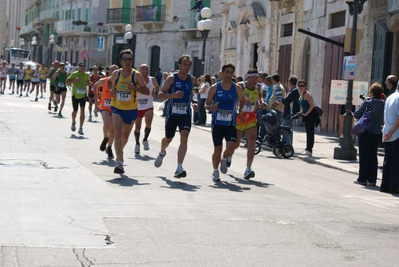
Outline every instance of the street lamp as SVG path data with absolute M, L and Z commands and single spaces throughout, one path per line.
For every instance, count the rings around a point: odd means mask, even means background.
M 24 49 L 25 41 L 22 37 L 20 40 L 21 49 Z
M 130 48 L 131 42 L 132 37 L 133 39 L 133 33 L 131 32 L 132 30 L 132 26 L 131 24 L 127 24 L 126 26 L 125 24 L 125 29 L 126 33 L 124 34 L 124 38 L 127 42 L 127 48 Z M 134 56 L 133 58 L 133 62 L 132 63 L 134 67 Z
M 7 45 L 4 41 L 3 46 L 3 54 L 2 59 L 5 59 L 6 49 Z
M 36 50 L 37 40 L 35 36 L 32 38 L 31 44 L 33 47 L 33 54 L 32 61 L 35 61 L 36 62 L 35 58 Z
M 50 35 L 49 40 L 50 47 L 49 54 L 49 59 L 48 66 L 51 66 L 52 61 L 53 47 L 55 42 L 54 37 L 54 35 Z
M 353 140 L 351 134 L 352 124 L 353 120 L 353 116 L 351 111 L 353 106 L 352 100 L 353 96 L 353 80 L 348 80 L 348 87 L 346 101 L 345 106 L 346 112 L 344 115 L 344 120 L 343 137 L 340 137 L 340 146 L 334 148 L 334 159 L 352 160 L 356 160 L 357 155 L 357 151 L 353 144 Z M 353 17 L 353 25 L 352 27 L 351 38 L 350 55 L 352 56 L 356 54 L 355 47 L 356 49 L 357 15 L 362 13 L 364 3 L 368 0 L 354 0 L 345 2 L 349 5 L 349 12 Z
M 202 52 L 201 61 L 202 59 L 203 69 L 203 73 L 205 73 L 205 63 L 206 55 L 205 57 L 206 45 L 206 40 L 208 36 L 209 31 L 212 30 L 213 26 L 213 22 L 210 18 L 212 15 L 212 11 L 210 8 L 206 7 L 201 10 L 201 16 L 204 20 L 200 20 L 197 24 L 197 29 L 201 32 L 203 40 Z

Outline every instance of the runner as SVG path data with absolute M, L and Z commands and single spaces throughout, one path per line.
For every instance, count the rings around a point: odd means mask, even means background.
M 62 118 L 63 117 L 62 112 L 65 102 L 65 100 L 67 92 L 66 79 L 67 79 L 69 75 L 68 74 L 65 70 L 65 64 L 62 62 L 60 62 L 58 71 L 54 73 L 54 74 L 51 78 L 52 82 L 55 87 L 55 92 L 54 90 L 57 105 L 59 105 L 60 104 L 60 107 L 57 117 Z M 60 97 L 61 95 L 61 105 L 60 103 Z
M 40 84 L 41 98 L 44 98 L 43 93 L 43 92 L 46 93 L 47 76 L 48 70 L 45 65 L 46 64 L 41 64 L 41 67 L 39 71 L 40 75 Z
M 257 83 L 259 74 L 257 69 L 249 69 L 246 76 L 247 77 L 246 81 L 240 82 L 239 85 L 243 87 L 243 92 L 245 100 L 244 106 L 242 108 L 243 113 L 242 117 L 237 116 L 237 137 L 236 148 L 238 148 L 240 144 L 241 137 L 244 132 L 247 139 L 248 146 L 247 149 L 247 165 L 246 169 L 244 173 L 244 179 L 249 179 L 255 177 L 255 172 L 251 168 L 252 164 L 255 154 L 255 145 L 256 139 L 258 135 L 257 126 L 257 115 L 256 110 L 261 107 L 263 108 L 267 108 L 266 104 L 263 100 L 261 96 L 261 91 L 260 84 Z
M 107 83 L 112 97 L 111 102 L 112 119 L 114 128 L 114 144 L 116 156 L 116 165 L 113 172 L 120 174 L 124 173 L 123 162 L 123 150 L 128 141 L 129 136 L 133 127 L 133 124 L 137 117 L 138 109 L 137 92 L 144 94 L 151 94 L 141 74 L 132 68 L 133 58 L 133 52 L 129 49 L 120 51 L 119 56 L 119 61 L 122 68 L 113 72 Z
M 39 69 L 40 71 L 40 66 L 38 63 L 35 70 L 33 70 L 31 79 L 32 85 L 32 87 L 30 93 L 31 94 L 34 90 L 36 87 L 36 94 L 35 101 L 38 101 L 38 97 L 40 84 L 40 79 L 39 75 L 40 75 Z
M 236 117 L 236 106 L 237 100 L 240 102 L 238 116 L 243 113 L 241 112 L 244 102 L 243 89 L 238 85 L 232 82 L 234 74 L 235 68 L 233 64 L 229 63 L 222 67 L 223 76 L 223 80 L 212 85 L 210 89 L 206 100 L 205 107 L 208 110 L 212 110 L 212 120 L 211 124 L 212 130 L 212 137 L 214 145 L 214 152 L 212 156 L 212 162 L 214 170 L 212 176 L 213 181 L 220 181 L 218 166 L 220 162 L 220 169 L 223 174 L 227 173 L 227 159 L 232 156 L 236 147 L 237 140 Z M 223 137 L 226 141 L 226 147 L 223 153 Z
M 13 96 L 15 89 L 15 85 L 16 75 L 17 69 L 15 68 L 15 64 L 16 63 L 12 62 L 11 67 L 8 71 L 10 85 L 9 83 L 9 89 L 13 88 L 12 89 L 12 93 L 11 93 Z
M 112 146 L 114 139 L 114 130 L 112 121 L 111 104 L 111 96 L 107 81 L 109 80 L 109 75 L 107 72 L 107 77 L 101 79 L 94 84 L 95 94 L 95 98 L 96 102 L 95 106 L 100 112 L 103 122 L 103 139 L 100 146 L 100 151 L 105 151 L 107 154 L 109 159 L 113 159 L 114 157 L 112 150 Z M 109 73 L 111 73 L 119 67 L 115 65 L 111 65 L 109 68 Z
M 191 109 L 190 107 L 193 94 L 192 90 L 193 86 L 196 82 L 196 78 L 190 75 L 189 72 L 192 65 L 192 58 L 188 55 L 181 55 L 178 61 L 179 71 L 171 74 L 166 80 L 158 96 L 161 101 L 169 99 L 166 109 L 165 136 L 161 142 L 161 149 L 154 163 L 155 167 L 160 167 L 166 154 L 166 149 L 174 138 L 177 127 L 179 127 L 180 137 L 180 144 L 177 157 L 177 169 L 174 175 L 177 178 L 186 177 L 186 172 L 182 166 L 187 150 L 187 146 L 188 138 L 191 127 Z
M 53 63 L 53 67 L 50 68 L 47 74 L 47 78 L 49 78 L 50 80 L 50 93 L 48 107 L 49 112 L 51 109 L 51 104 L 53 101 L 54 105 L 54 112 L 57 112 L 58 108 L 57 103 L 55 100 L 54 91 L 55 93 L 55 87 L 51 79 L 54 74 L 59 68 L 59 63 L 58 61 L 54 61 Z
M 24 79 L 25 69 L 22 62 L 19 63 L 19 67 L 16 71 L 17 77 L 17 95 L 19 95 L 19 97 L 22 97 L 24 83 Z
M 98 73 L 98 69 L 97 65 L 94 65 L 92 68 L 93 73 L 90 76 L 89 88 L 88 92 L 89 106 L 88 105 L 89 112 L 89 116 L 88 121 L 91 122 L 92 120 L 92 115 L 93 103 L 95 103 L 94 95 L 95 97 L 94 89 L 93 85 L 102 78 Z M 98 114 L 96 109 L 95 107 L 94 112 L 95 117 L 98 117 Z
M 136 142 L 135 149 L 134 153 L 139 154 L 140 152 L 140 135 L 142 120 L 144 116 L 145 119 L 145 124 L 143 144 L 144 150 L 149 150 L 148 138 L 151 131 L 151 126 L 153 118 L 154 113 L 153 112 L 153 97 L 156 97 L 158 90 L 158 84 L 155 78 L 148 75 L 149 69 L 148 65 L 142 64 L 139 69 L 139 71 L 142 75 L 146 84 L 150 91 L 150 95 L 145 95 L 138 93 L 138 117 L 135 123 L 135 129 L 134 133 Z
M 29 63 L 25 69 L 24 74 L 24 92 L 26 89 L 26 95 L 24 96 L 28 97 L 29 96 L 28 93 L 30 89 L 31 80 L 34 70 L 32 69 L 30 64 Z
M 78 135 L 84 135 L 83 131 L 83 127 L 85 116 L 85 112 L 86 96 L 88 83 L 90 78 L 88 74 L 86 73 L 85 68 L 86 66 L 84 62 L 79 63 L 78 71 L 73 72 L 66 80 L 66 84 L 68 85 L 72 84 L 72 103 L 73 107 L 72 118 L 71 130 L 74 132 L 76 129 L 76 118 L 78 109 L 80 106 L 80 121 Z
M 0 67 L 0 94 L 3 94 L 4 96 L 4 93 L 6 85 L 7 78 L 7 74 L 9 70 L 9 68 L 6 61 L 4 60 L 3 60 Z

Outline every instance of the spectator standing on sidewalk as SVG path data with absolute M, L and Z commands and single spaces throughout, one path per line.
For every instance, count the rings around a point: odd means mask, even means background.
M 300 109 L 298 101 L 299 97 L 299 92 L 297 86 L 296 88 L 297 80 L 298 80 L 296 76 L 292 75 L 289 78 L 288 83 L 289 91 L 286 97 L 282 99 L 282 103 L 284 104 L 283 119 L 288 119 L 291 114 L 295 114 L 299 112 Z M 287 144 L 292 145 L 293 141 L 293 132 L 291 131 L 290 135 L 283 135 L 283 138 Z M 292 120 L 289 120 L 287 126 L 291 128 L 292 130 Z M 292 104 L 292 113 L 291 110 L 291 102 Z
M 199 111 L 198 116 L 199 121 L 194 124 L 196 125 L 205 125 L 206 123 L 207 114 L 205 110 L 205 103 L 208 96 L 208 93 L 210 89 L 211 83 L 211 78 L 210 74 L 206 73 L 201 78 L 201 84 L 198 91 L 199 95 L 199 103 L 198 107 Z
M 397 162 L 399 155 L 399 91 L 396 91 L 385 100 L 384 121 L 385 123 L 382 131 L 383 135 L 383 140 L 385 149 L 385 153 L 383 167 L 382 184 L 381 182 L 380 191 L 382 192 L 395 194 L 399 194 L 399 165 Z
M 385 84 L 387 88 L 389 91 L 386 96 L 387 98 L 396 91 L 397 87 L 398 80 L 396 76 L 392 75 L 388 75 L 385 81 Z
M 316 122 L 318 125 L 317 119 L 320 120 L 315 110 L 314 109 L 315 105 L 312 97 L 309 91 L 307 91 L 307 82 L 301 79 L 298 83 L 298 87 L 301 93 L 300 97 L 298 101 L 301 108 L 300 114 L 304 119 L 305 123 L 306 135 L 306 149 L 300 154 L 303 155 L 312 156 L 312 151 L 314 144 L 314 131 Z
M 375 186 L 377 179 L 377 171 L 378 167 L 377 150 L 380 142 L 382 138 L 381 127 L 383 124 L 385 102 L 380 98 L 384 89 L 379 83 L 374 83 L 369 89 L 369 99 L 363 102 L 361 106 L 354 112 L 355 119 L 360 119 L 364 113 L 368 110 L 372 111 L 373 116 L 372 123 L 372 127 L 370 131 L 361 135 L 358 137 L 359 151 L 359 177 L 353 182 L 361 185 L 366 185 Z

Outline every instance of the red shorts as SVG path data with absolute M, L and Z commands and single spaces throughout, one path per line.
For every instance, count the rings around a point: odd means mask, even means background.
M 0 77 L 0 80 L 3 81 L 7 79 L 6 77 Z
M 139 110 L 138 112 L 138 116 L 139 118 L 143 118 L 145 114 L 148 110 L 153 110 L 153 106 L 152 108 L 150 108 L 143 110 Z

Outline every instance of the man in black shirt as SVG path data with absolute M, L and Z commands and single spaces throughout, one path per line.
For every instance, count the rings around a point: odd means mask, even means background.
M 299 104 L 298 102 L 299 96 L 299 92 L 296 86 L 298 80 L 296 76 L 292 75 L 291 75 L 288 81 L 289 92 L 288 93 L 286 97 L 282 99 L 282 103 L 284 104 L 283 119 L 287 119 L 291 114 L 297 114 L 300 110 Z M 292 145 L 293 139 L 293 134 L 292 130 L 290 135 L 283 135 L 283 138 L 287 144 Z M 292 120 L 286 125 L 292 129 Z M 293 103 L 292 113 L 291 112 L 291 103 Z

